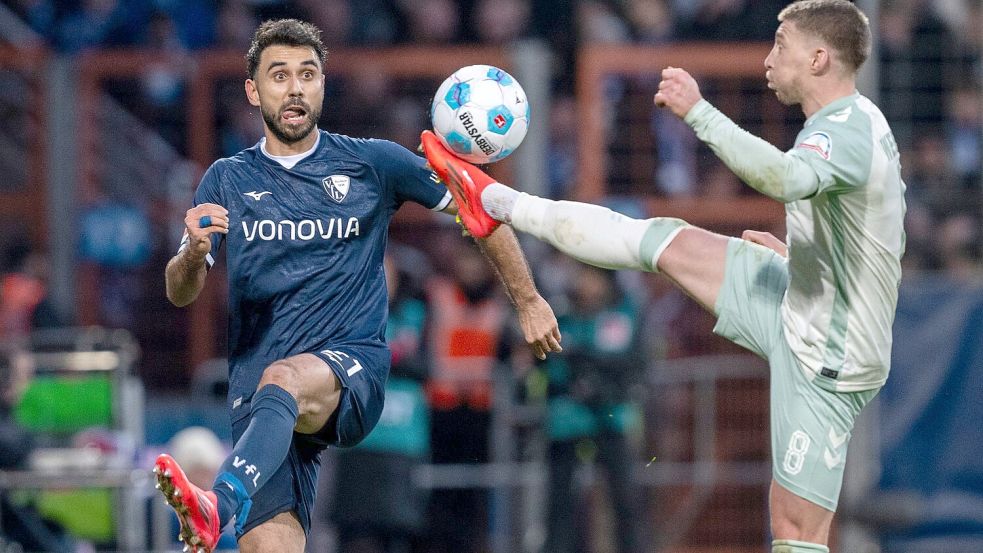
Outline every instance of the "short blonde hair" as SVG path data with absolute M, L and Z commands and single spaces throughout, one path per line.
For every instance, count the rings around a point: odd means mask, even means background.
M 848 0 L 799 0 L 785 7 L 778 15 L 778 21 L 794 23 L 799 30 L 820 38 L 839 54 L 840 58 L 855 74 L 871 54 L 871 32 L 867 16 Z

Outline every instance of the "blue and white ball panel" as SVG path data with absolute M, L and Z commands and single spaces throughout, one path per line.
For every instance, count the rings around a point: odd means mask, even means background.
M 448 148 L 457 153 L 462 154 L 472 154 L 472 141 L 469 137 L 455 130 L 444 135 Z
M 512 112 L 503 104 L 493 108 L 487 112 L 487 128 L 489 132 L 501 135 L 508 133 L 512 126 L 514 119 Z

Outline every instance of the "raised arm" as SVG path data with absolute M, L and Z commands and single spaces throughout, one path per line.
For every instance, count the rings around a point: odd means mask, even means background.
M 187 210 L 185 220 L 185 232 L 180 251 L 168 262 L 165 271 L 166 297 L 175 305 L 180 307 L 188 305 L 194 301 L 204 286 L 207 269 L 207 257 L 211 250 L 212 244 L 210 236 L 215 232 L 227 234 L 229 229 L 228 210 L 216 204 L 204 203 Z M 208 223 L 204 228 L 201 223 Z
M 655 105 L 668 108 L 693 128 L 696 133 L 735 174 L 751 187 L 772 198 L 785 203 L 809 197 L 817 193 L 820 185 L 819 177 L 813 168 L 801 159 L 780 150 L 766 141 L 746 131 L 702 98 L 696 81 L 683 69 L 671 67 L 663 70 L 659 90 L 654 99 Z

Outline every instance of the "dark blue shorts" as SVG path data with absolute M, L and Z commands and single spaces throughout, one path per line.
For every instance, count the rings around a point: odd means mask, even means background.
M 310 352 L 325 361 L 338 377 L 342 385 L 339 406 L 323 428 L 313 435 L 294 433 L 291 448 L 285 461 L 269 480 L 252 498 L 253 503 L 243 529 L 244 533 L 282 512 L 295 512 L 306 534 L 310 531 L 321 452 L 328 446 L 349 447 L 356 445 L 374 428 L 382 412 L 384 400 L 384 389 L 390 366 L 390 352 L 384 347 L 340 346 L 329 350 Z M 248 426 L 251 397 L 232 411 L 233 444 L 238 441 Z

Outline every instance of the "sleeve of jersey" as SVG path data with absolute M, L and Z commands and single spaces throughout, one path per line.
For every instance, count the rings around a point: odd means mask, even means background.
M 745 131 L 704 99 L 697 103 L 686 115 L 685 122 L 691 126 L 696 133 L 735 174 L 751 187 L 776 200 L 786 203 L 813 196 L 821 189 L 821 176 L 811 165 L 792 153 L 785 153 L 766 141 Z
M 414 154 L 405 148 L 393 142 L 378 140 L 380 160 L 378 166 L 383 176 L 394 191 L 398 202 L 412 201 L 434 211 L 441 211 L 447 206 L 451 199 L 450 193 L 440 182 L 435 173 L 426 167 L 426 160 Z
M 221 180 L 219 176 L 220 170 L 217 162 L 211 165 L 203 176 L 195 193 L 193 203 L 194 207 L 204 203 L 211 203 L 224 206 L 221 193 Z M 224 240 L 224 234 L 220 233 L 212 233 L 210 237 L 212 244 L 211 251 L 206 257 L 206 261 L 209 268 L 214 265 L 215 260 L 213 255 L 219 251 Z M 189 240 L 187 233 L 184 233 L 178 250 L 179 252 L 188 246 Z

